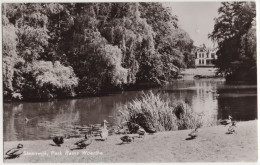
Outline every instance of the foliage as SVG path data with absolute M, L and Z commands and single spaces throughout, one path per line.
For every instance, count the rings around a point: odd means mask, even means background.
M 160 3 L 149 3 L 144 2 L 140 3 L 11 3 L 3 5 L 3 22 L 5 22 L 3 30 L 3 37 L 4 53 L 3 57 L 4 77 L 4 91 L 11 96 L 11 93 L 18 94 L 22 94 L 21 98 L 27 99 L 31 98 L 48 99 L 52 98 L 72 96 L 74 92 L 79 96 L 95 95 L 114 90 L 121 90 L 128 86 L 134 85 L 140 83 L 152 83 L 160 85 L 168 81 L 175 76 L 181 67 L 190 66 L 193 59 L 191 53 L 191 49 L 193 42 L 187 33 L 178 27 L 178 21 L 177 17 L 171 13 L 170 9 L 165 7 Z M 63 71 L 61 79 L 58 75 L 62 73 L 58 69 L 59 67 Z M 68 78 L 67 83 L 62 82 Z M 53 71 L 49 70 L 52 67 Z M 52 75 L 52 78 L 47 76 Z
M 189 129 L 194 128 L 198 126 L 202 126 L 202 118 L 196 112 L 192 111 L 188 105 L 184 103 L 170 100 L 171 99 L 163 99 L 163 96 L 159 94 L 154 94 L 152 91 L 147 94 L 143 93 L 140 97 L 133 100 L 124 105 L 118 106 L 121 117 L 122 117 L 122 121 L 127 121 L 138 124 L 142 126 L 142 122 L 145 121 L 154 127 L 158 131 L 167 131 L 181 129 Z
M 9 32 L 4 33 L 3 36 L 3 76 L 4 91 L 11 90 L 12 90 L 12 85 L 13 69 L 14 64 L 11 64 L 13 58 L 15 58 L 16 54 L 16 37 L 15 30 L 13 25 L 9 23 L 8 18 L 7 20 L 5 16 L 3 16 L 3 30 Z M 12 68 L 7 68 L 10 67 Z
M 256 39 L 255 16 L 256 18 L 255 2 L 223 2 L 221 6 L 218 11 L 220 16 L 215 20 L 215 24 L 213 32 L 208 36 L 213 40 L 218 42 L 219 48 L 217 52 L 218 58 L 216 62 L 217 67 L 219 67 L 219 71 L 225 74 L 228 80 L 237 80 L 252 81 L 256 82 Z
M 109 71 L 108 75 L 111 83 L 115 86 L 116 86 L 128 83 L 127 82 L 127 70 L 121 66 L 122 58 L 122 53 L 120 49 L 115 46 L 109 45 L 105 45 L 103 57 L 106 62 L 107 68 L 109 68 L 108 73 Z
M 182 102 L 178 103 L 176 108 L 175 109 L 175 115 L 178 109 L 180 116 L 179 114 L 178 127 L 180 129 L 190 129 L 198 127 L 202 127 L 203 123 L 203 114 L 199 114 L 195 112 L 186 104 Z
M 27 78 L 22 91 L 22 95 L 23 95 L 25 99 L 50 99 L 55 98 L 58 96 L 67 95 L 69 95 L 73 96 L 74 95 L 73 91 L 74 87 L 78 85 L 78 79 L 75 75 L 72 68 L 63 66 L 59 61 L 57 61 L 53 64 L 52 62 L 44 61 L 34 61 L 25 68 L 25 77 Z
M 15 32 L 15 27 L 11 24 L 10 24 L 8 19 L 4 16 L 2 17 L 3 27 L 3 31 L 5 31 L 5 33 L 3 33 L 3 39 L 2 43 L 3 51 L 3 75 L 3 88 L 4 96 L 6 97 L 10 97 L 12 92 L 13 92 L 13 86 L 12 82 L 14 75 L 14 68 L 15 64 L 19 61 L 19 59 L 17 55 L 16 44 L 17 46 L 17 36 Z

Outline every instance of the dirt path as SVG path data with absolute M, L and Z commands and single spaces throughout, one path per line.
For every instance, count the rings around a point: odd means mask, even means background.
M 107 141 L 94 141 L 87 149 L 70 151 L 69 147 L 79 139 L 66 139 L 65 143 L 60 147 L 53 146 L 52 140 L 25 141 L 13 142 L 4 142 L 4 152 L 20 143 L 24 144 L 24 153 L 21 157 L 14 159 L 5 159 L 4 162 L 53 162 L 105 162 L 237 162 L 246 161 L 253 162 L 257 161 L 258 150 L 257 145 L 257 120 L 254 121 L 242 122 L 237 123 L 237 134 L 233 134 L 229 135 L 225 134 L 228 127 L 218 126 L 199 129 L 199 138 L 192 140 L 185 140 L 190 130 L 158 133 L 153 135 L 147 135 L 144 140 L 137 138 L 134 143 L 120 145 L 120 135 L 110 136 Z M 39 154 L 38 156 L 34 154 Z

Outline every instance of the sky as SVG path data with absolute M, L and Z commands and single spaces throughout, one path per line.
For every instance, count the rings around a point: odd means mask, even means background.
M 211 49 L 214 45 L 213 42 L 209 39 L 208 38 L 208 34 L 212 32 L 214 27 L 214 18 L 219 16 L 217 11 L 221 4 L 221 2 L 168 2 L 164 4 L 172 8 L 172 10 L 173 14 L 177 15 L 179 20 L 179 27 L 186 31 L 190 36 L 193 41 L 195 46 L 199 46 L 205 43 L 206 47 L 211 47 Z

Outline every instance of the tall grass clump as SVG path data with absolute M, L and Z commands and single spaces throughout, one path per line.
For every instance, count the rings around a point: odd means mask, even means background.
M 203 113 L 199 113 L 199 114 L 193 111 L 188 104 L 183 102 L 179 102 L 178 104 L 177 102 L 177 107 L 175 107 L 175 114 L 178 115 L 177 111 L 182 112 L 179 114 L 178 121 L 178 128 L 179 130 L 186 129 L 190 129 L 198 127 L 202 127 L 203 123 L 203 119 L 204 115 Z
M 187 129 L 194 128 L 198 126 L 202 126 L 202 121 L 200 116 L 191 110 L 191 109 L 186 103 L 173 100 L 164 97 L 160 94 L 155 94 L 151 91 L 147 93 L 143 93 L 140 97 L 133 100 L 123 105 L 117 107 L 119 111 L 121 117 L 121 121 L 125 121 L 134 123 L 138 124 L 143 127 L 151 126 L 158 131 L 168 131 L 182 129 Z

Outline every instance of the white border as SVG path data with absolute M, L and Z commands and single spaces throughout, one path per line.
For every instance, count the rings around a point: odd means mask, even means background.
M 32 2 L 42 2 L 46 3 L 51 2 L 85 2 L 83 3 L 92 2 L 224 2 L 223 0 L 221 1 L 213 0 L 215 1 L 205 0 L 57 0 L 53 1 L 47 0 L 1 0 L 1 10 L 2 10 L 2 4 L 3 3 L 11 3 Z M 3 89 L 2 76 L 0 76 L 0 108 L 1 106 L 0 111 L 2 116 L 0 118 L 0 137 L 1 141 L 0 146 L 1 146 L 0 153 L 0 164 L 4 164 L 3 161 Z M 251 163 L 247 162 L 235 163 L 225 163 L 227 162 L 219 163 L 202 163 L 204 164 L 208 164 L 221 165 L 225 164 L 232 165 L 244 164 L 251 165 L 260 164 L 259 161 L 260 156 L 259 143 L 260 140 L 259 135 L 260 130 L 259 127 L 259 120 L 258 123 L 258 162 Z M 256 0 L 256 6 L 257 14 L 256 18 L 257 30 L 257 57 L 258 57 L 260 51 L 259 40 L 260 36 L 259 31 L 259 20 L 260 22 L 259 13 L 259 2 L 260 1 Z M 259 77 L 260 73 L 259 64 L 259 58 L 257 58 L 257 86 L 259 85 Z M 163 163 L 166 164 L 177 164 L 175 165 L 183 164 L 188 165 L 199 164 L 203 164 L 201 163 Z M 2 45 L 1 43 L 0 46 L 0 52 L 1 56 L 0 73 L 2 73 Z M 1 32 L 0 34 L 1 42 L 2 44 L 2 23 L 0 25 Z M 2 11 L 0 12 L 1 22 L 2 20 Z M 257 93 L 258 95 L 260 90 L 258 87 L 257 89 Z M 135 164 L 133 163 L 123 163 L 127 165 L 131 164 Z M 105 165 L 108 164 L 113 164 L 111 163 L 101 163 Z M 259 97 L 257 99 L 258 101 L 258 105 L 257 105 L 259 108 Z M 258 112 L 258 120 L 260 119 L 260 115 Z M 148 163 L 152 165 L 157 164 L 158 163 Z M 56 164 L 64 164 L 64 163 L 54 163 Z M 238 1 L 246 1 L 244 0 L 235 0 Z M 83 164 L 81 163 L 72 163 L 75 164 Z M 95 165 L 99 163 L 91 163 Z M 18 163 L 21 164 L 27 164 L 25 163 Z M 43 163 L 36 163 L 39 164 L 45 164 Z M 71 163 L 65 163 L 67 164 L 73 164 Z M 11 163 L 14 164 L 19 164 L 17 163 Z M 147 164 L 145 163 L 140 163 L 143 164 Z M 116 164 L 120 164 L 122 163 L 118 163 Z

